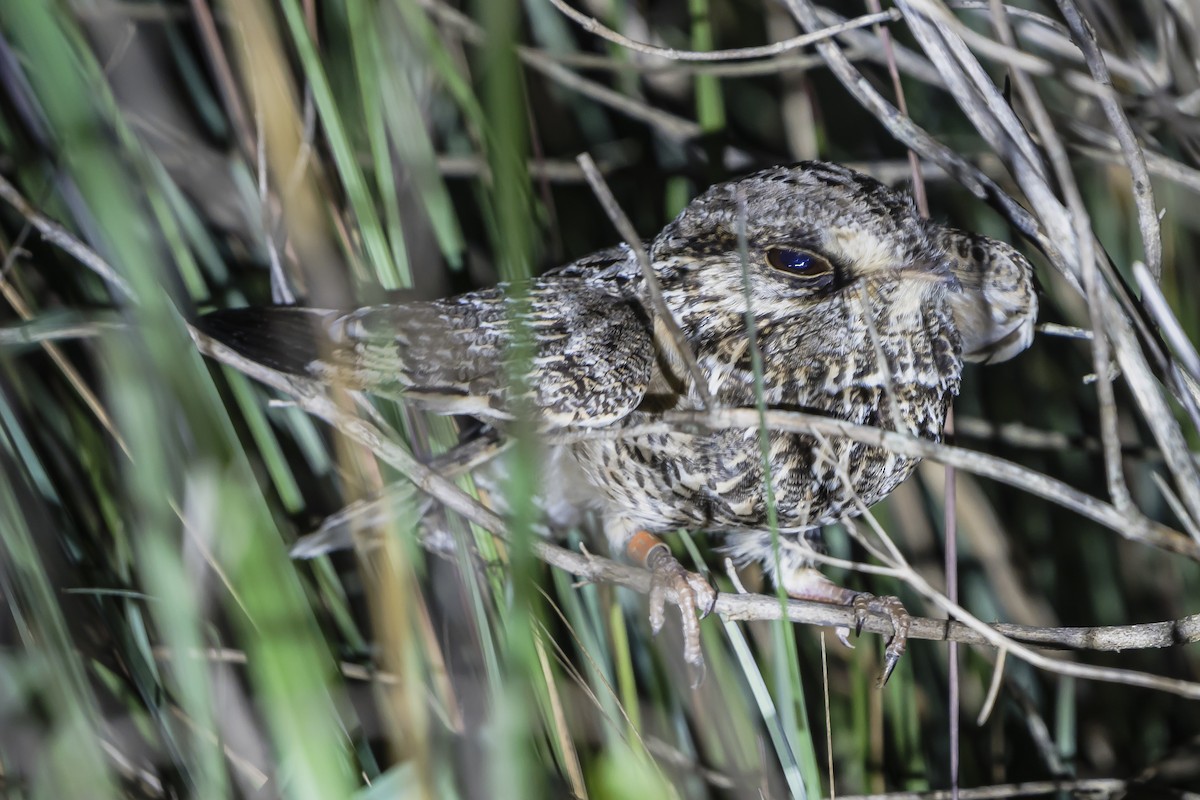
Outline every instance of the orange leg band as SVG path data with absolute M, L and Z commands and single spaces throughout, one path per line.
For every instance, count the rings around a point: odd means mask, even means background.
M 631 538 L 626 546 L 626 553 L 631 560 L 640 565 L 645 565 L 651 553 L 658 548 L 668 549 L 666 544 L 659 537 L 644 530 L 638 530 Z

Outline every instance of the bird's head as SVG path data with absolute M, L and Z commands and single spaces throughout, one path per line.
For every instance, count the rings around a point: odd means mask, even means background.
M 703 325 L 702 318 L 714 312 L 745 313 L 747 301 L 760 319 L 821 320 L 823 326 L 848 313 L 857 316 L 867 304 L 874 319 L 890 328 L 921 328 L 927 309 L 948 305 L 963 342 L 964 358 L 995 362 L 1012 356 L 1029 344 L 1036 307 L 1029 263 L 1006 243 L 949 229 L 920 218 L 911 198 L 851 169 L 822 162 L 803 162 L 793 166 L 772 168 L 711 188 L 691 202 L 654 240 L 651 255 L 666 295 L 685 322 Z
M 1028 347 L 1032 342 L 1038 307 L 1031 263 L 1012 246 L 1002 241 L 941 226 L 936 232 L 947 255 L 952 272 L 962 288 L 950 296 L 949 300 L 963 343 L 964 360 L 986 363 L 996 363 L 1010 359 Z

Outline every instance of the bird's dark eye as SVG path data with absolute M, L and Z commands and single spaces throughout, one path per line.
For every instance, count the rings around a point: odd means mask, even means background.
M 767 250 L 767 262 L 772 268 L 788 274 L 804 278 L 818 278 L 833 275 L 833 267 L 827 258 L 808 250 L 793 248 L 774 247 Z

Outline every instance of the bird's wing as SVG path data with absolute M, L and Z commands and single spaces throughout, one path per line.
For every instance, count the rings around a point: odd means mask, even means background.
M 218 311 L 200 318 L 196 327 L 252 360 L 278 370 L 375 393 L 396 395 L 434 411 L 501 419 L 510 417 L 513 392 L 515 319 L 521 319 L 533 345 L 524 378 L 532 402 L 548 427 L 599 427 L 620 419 L 637 407 L 645 393 L 655 360 L 650 332 L 640 310 L 627 299 L 572 277 L 547 277 L 532 282 L 524 303 L 511 300 L 500 287 L 430 302 L 407 302 L 342 311 L 293 307 L 249 308 Z

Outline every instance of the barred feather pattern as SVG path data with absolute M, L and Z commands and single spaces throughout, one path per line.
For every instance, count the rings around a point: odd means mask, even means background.
M 531 336 L 532 368 L 523 376 L 546 429 L 561 431 L 601 429 L 605 434 L 561 446 L 571 469 L 556 469 L 546 491 L 579 498 L 601 511 L 612 543 L 620 547 L 637 529 L 659 532 L 680 528 L 747 536 L 737 552 L 745 560 L 769 560 L 768 484 L 782 532 L 798 534 L 855 514 L 883 498 L 911 473 L 915 460 L 848 439 L 755 429 L 637 434 L 631 428 L 659 420 L 666 410 L 701 408 L 700 394 L 666 340 L 642 272 L 630 249 L 621 245 L 559 268 L 517 291 L 505 286 L 427 303 L 402 303 L 350 311 L 276 310 L 275 315 L 304 314 L 319 333 L 317 345 L 280 358 L 289 342 L 265 343 L 231 333 L 249 327 L 270 340 L 265 324 L 236 319 L 239 312 L 217 312 L 213 333 L 254 358 L 346 386 L 395 394 L 439 412 L 471 414 L 500 424 L 511 415 L 512 347 L 519 330 Z M 697 198 L 648 245 L 655 278 L 720 407 L 749 407 L 758 402 L 750 329 L 752 325 L 761 357 L 762 398 L 768 408 L 802 410 L 939 441 L 949 404 L 958 390 L 963 360 L 1004 360 L 1028 346 L 1037 309 L 1030 264 L 1007 244 L 923 220 L 908 197 L 850 169 L 819 162 L 803 162 L 715 186 Z

